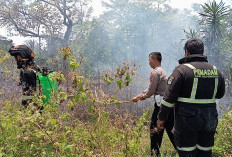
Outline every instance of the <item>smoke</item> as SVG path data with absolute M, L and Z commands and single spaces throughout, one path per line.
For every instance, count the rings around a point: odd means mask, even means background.
M 140 76 L 133 79 L 132 87 L 129 98 L 135 96 L 147 88 L 149 84 L 149 77 L 152 70 L 148 63 L 148 55 L 152 52 L 157 51 L 162 53 L 162 66 L 169 77 L 174 69 L 178 64 L 178 60 L 184 57 L 184 49 L 183 51 L 184 44 L 189 37 L 186 33 L 189 30 L 198 30 L 199 24 L 198 18 L 198 13 L 189 9 L 182 10 L 175 9 L 166 4 L 159 4 L 155 1 L 153 2 L 123 1 L 115 1 L 111 0 L 110 3 L 104 3 L 106 10 L 96 21 L 95 26 L 92 32 L 90 32 L 90 36 L 88 44 L 88 51 L 86 48 L 86 53 L 91 55 L 93 59 L 88 61 L 94 61 L 91 65 L 100 69 L 115 70 L 116 65 L 120 64 L 124 61 L 129 61 L 139 67 L 136 74 Z M 200 5 L 193 5 L 194 10 L 201 10 Z M 146 105 L 147 101 L 143 103 L 138 103 L 141 105 Z
M 102 69 L 107 64 L 108 64 L 104 57 L 102 57 L 104 50 L 107 50 L 110 57 L 106 55 L 105 57 L 109 57 L 110 64 L 116 65 L 121 63 L 124 61 L 129 61 L 134 63 L 138 66 L 140 66 L 138 73 L 142 76 L 144 80 L 148 80 L 150 72 L 152 71 L 148 63 L 148 55 L 155 50 L 161 52 L 163 58 L 162 65 L 169 76 L 172 71 L 178 64 L 178 60 L 184 56 L 183 46 L 186 39 L 185 29 L 195 29 L 198 24 L 196 15 L 191 14 L 191 11 L 186 9 L 183 11 L 171 8 L 168 4 L 158 5 L 146 6 L 146 2 L 143 3 L 133 2 L 113 1 L 106 6 L 108 11 L 101 15 L 98 20 L 99 21 L 96 27 L 101 28 L 101 30 L 97 29 L 99 31 L 90 33 L 98 37 L 94 38 L 90 38 L 89 42 L 96 44 L 92 47 L 92 51 L 89 50 L 85 52 L 92 55 L 95 51 L 99 56 L 100 52 L 102 58 L 98 59 L 98 68 L 100 60 Z M 87 46 L 91 48 L 91 45 Z M 100 58 L 98 56 L 94 58 Z

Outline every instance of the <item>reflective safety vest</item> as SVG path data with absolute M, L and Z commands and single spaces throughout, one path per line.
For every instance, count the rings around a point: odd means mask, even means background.
M 214 65 L 212 70 L 206 69 L 203 70 L 197 69 L 192 65 L 188 63 L 184 64 L 182 64 L 192 69 L 194 74 L 194 78 L 192 88 L 191 94 L 189 98 L 179 97 L 178 100 L 179 102 L 192 103 L 202 104 L 215 103 L 216 101 L 215 97 L 217 92 L 218 84 L 218 74 L 217 69 Z M 213 94 L 212 99 L 195 99 L 198 85 L 198 82 L 199 78 L 214 78 L 215 80 L 215 86 Z

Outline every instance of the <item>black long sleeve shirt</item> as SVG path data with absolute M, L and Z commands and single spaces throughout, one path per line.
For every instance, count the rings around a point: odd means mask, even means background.
M 172 108 L 178 103 L 184 103 L 177 100 L 180 98 L 191 98 L 191 95 L 193 95 L 193 86 L 194 78 L 199 77 L 195 93 L 194 94 L 194 99 L 202 100 L 211 99 L 216 98 L 214 99 L 219 99 L 223 97 L 225 92 L 225 81 L 223 76 L 221 72 L 217 69 L 215 70 L 213 65 L 209 64 L 206 57 L 202 55 L 191 55 L 189 56 L 184 58 L 180 60 L 179 61 L 180 65 L 176 67 L 171 75 L 168 79 L 168 83 L 162 103 L 159 114 L 158 116 L 159 120 L 163 120 L 166 121 L 168 117 L 168 115 Z M 183 64 L 187 64 L 186 63 L 190 64 L 194 67 L 197 69 L 195 71 L 194 70 Z M 215 78 L 218 78 L 218 81 L 216 93 L 215 92 Z

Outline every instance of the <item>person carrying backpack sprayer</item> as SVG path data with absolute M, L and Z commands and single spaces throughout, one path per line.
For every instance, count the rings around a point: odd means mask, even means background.
M 50 96 L 53 91 L 57 91 L 57 84 L 56 80 L 51 80 L 51 75 L 54 73 L 49 73 L 47 69 L 46 68 L 40 69 L 39 66 L 34 63 L 34 54 L 32 50 L 28 47 L 25 45 L 18 45 L 16 46 L 12 46 L 9 50 L 10 55 L 15 57 L 17 64 L 17 68 L 20 69 L 20 81 L 19 85 L 23 86 L 22 87 L 22 94 L 23 92 L 22 99 L 22 104 L 25 108 L 26 107 L 32 102 L 32 98 L 35 94 L 40 95 L 44 95 L 43 102 L 45 104 L 49 104 L 49 102 Z M 43 107 L 39 107 L 39 109 L 43 109 Z

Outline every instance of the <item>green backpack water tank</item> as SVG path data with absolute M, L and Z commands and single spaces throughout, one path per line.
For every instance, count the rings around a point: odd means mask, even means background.
M 42 93 L 46 98 L 43 99 L 44 104 L 50 104 L 49 99 L 50 101 L 50 95 L 55 92 L 57 92 L 57 81 L 55 79 L 51 79 L 52 77 L 55 73 L 56 72 L 51 72 L 46 75 L 45 76 L 41 73 L 39 73 L 37 74 L 39 79 L 40 84 Z

